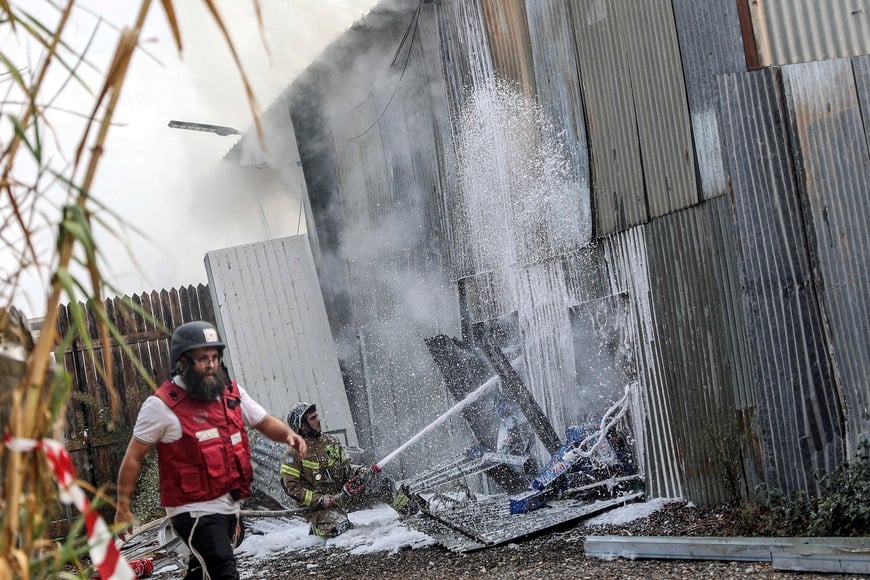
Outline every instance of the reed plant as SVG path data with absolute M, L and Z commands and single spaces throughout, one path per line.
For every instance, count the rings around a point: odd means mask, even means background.
M 82 72 L 96 68 L 90 61 L 90 45 L 78 51 L 69 40 L 76 11 L 86 9 L 72 0 L 42 0 L 42 11 L 35 0 L 0 0 L 0 31 L 4 39 L 16 39 L 39 49 L 36 65 L 0 45 L 0 114 L 0 197 L 0 249 L 3 261 L 0 312 L 10 313 L 21 298 L 21 279 L 29 270 L 48 281 L 44 303 L 44 322 L 36 343 L 26 350 L 24 364 L 11 389 L 1 394 L 0 404 L 9 409 L 3 442 L 51 439 L 62 441 L 71 379 L 53 363 L 53 351 L 76 339 L 91 347 L 85 305 L 94 311 L 103 358 L 99 371 L 108 391 L 112 418 L 118 418 L 120 404 L 112 381 L 110 340 L 119 336 L 106 314 L 103 296 L 120 294 L 102 274 L 100 249 L 95 241 L 95 228 L 106 227 L 119 239 L 125 232 L 107 226 L 109 217 L 123 224 L 124 218 L 112 211 L 111 202 L 101 203 L 90 195 L 113 125 L 113 120 L 133 56 L 140 50 L 144 22 L 153 9 L 161 10 L 168 23 L 179 55 L 182 49 L 182 36 L 173 0 L 129 2 L 131 24 L 117 28 L 113 59 L 105 71 L 97 73 L 98 84 L 92 87 Z M 63 541 L 48 538 L 49 513 L 58 502 L 58 484 L 43 452 L 13 450 L 5 443 L 0 451 L 0 578 L 76 577 L 87 573 L 87 539 L 81 518 Z M 86 120 L 73 154 L 59 163 L 49 153 L 58 139 L 52 115 L 75 114 Z M 220 13 L 212 0 L 202 0 L 228 45 L 248 97 L 258 136 L 262 134 L 254 95 Z M 59 94 L 73 87 L 85 87 L 94 98 L 86 111 L 64 111 L 55 105 Z M 58 306 L 64 303 L 70 304 L 73 321 L 68 336 L 57 336 Z M 110 490 L 88 489 L 84 482 L 77 482 L 90 494 L 93 510 L 113 496 Z M 41 250 L 40 238 L 47 232 L 56 240 L 49 251 Z M 260 19 L 260 6 L 253 0 L 256 16 Z M 140 374 L 151 381 L 140 364 Z M 47 8 L 53 17 L 43 17 Z M 129 348 L 125 354 L 136 360 Z

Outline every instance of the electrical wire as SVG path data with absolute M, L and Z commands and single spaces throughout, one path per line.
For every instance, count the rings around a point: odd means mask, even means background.
M 416 36 L 420 14 L 424 0 L 420 0 L 411 21 L 406 29 L 390 64 L 390 69 L 395 64 L 410 33 L 410 41 L 400 75 L 386 104 L 381 112 L 368 128 L 361 133 L 347 139 L 347 141 L 352 141 L 360 138 L 364 136 L 379 123 L 390 106 L 396 94 L 407 69 Z M 361 103 L 352 110 L 359 108 L 363 104 Z

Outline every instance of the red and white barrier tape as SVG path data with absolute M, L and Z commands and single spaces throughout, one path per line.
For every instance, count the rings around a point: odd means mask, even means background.
M 89 554 L 101 577 L 110 580 L 135 580 L 137 577 L 115 544 L 113 536 L 98 511 L 91 509 L 89 500 L 84 492 L 75 482 L 75 470 L 72 460 L 63 444 L 48 438 L 38 440 L 10 437 L 8 433 L 4 435 L 4 445 L 11 450 L 22 453 L 35 451 L 39 449 L 44 452 L 53 470 L 58 483 L 61 501 L 66 504 L 72 504 L 84 515 L 89 544 Z

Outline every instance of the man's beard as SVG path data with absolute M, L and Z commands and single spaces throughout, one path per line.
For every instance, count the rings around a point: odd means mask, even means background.
M 188 367 L 182 374 L 185 380 L 185 386 L 189 395 L 198 400 L 205 401 L 212 401 L 218 398 L 229 381 L 227 376 L 223 369 L 218 366 L 213 373 L 202 373 L 195 371 L 192 367 Z

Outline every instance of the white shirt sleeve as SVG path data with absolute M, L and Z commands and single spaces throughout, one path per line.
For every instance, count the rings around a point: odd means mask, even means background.
M 161 399 L 153 395 L 146 398 L 141 407 L 133 431 L 133 437 L 145 444 L 152 445 L 159 443 L 169 443 L 180 440 L 182 433 L 180 422 L 175 414 Z M 246 392 L 243 388 L 239 387 L 243 420 L 245 425 L 249 427 L 259 424 L 268 415 L 267 411 Z
M 146 398 L 141 407 L 133 431 L 133 437 L 143 443 L 150 445 L 158 443 L 169 443 L 180 440 L 182 433 L 180 422 L 174 412 L 160 399 L 153 395 Z
M 243 420 L 246 426 L 251 427 L 257 425 L 265 419 L 268 413 L 259 403 L 249 396 L 245 389 L 239 386 L 241 398 L 241 405 Z

